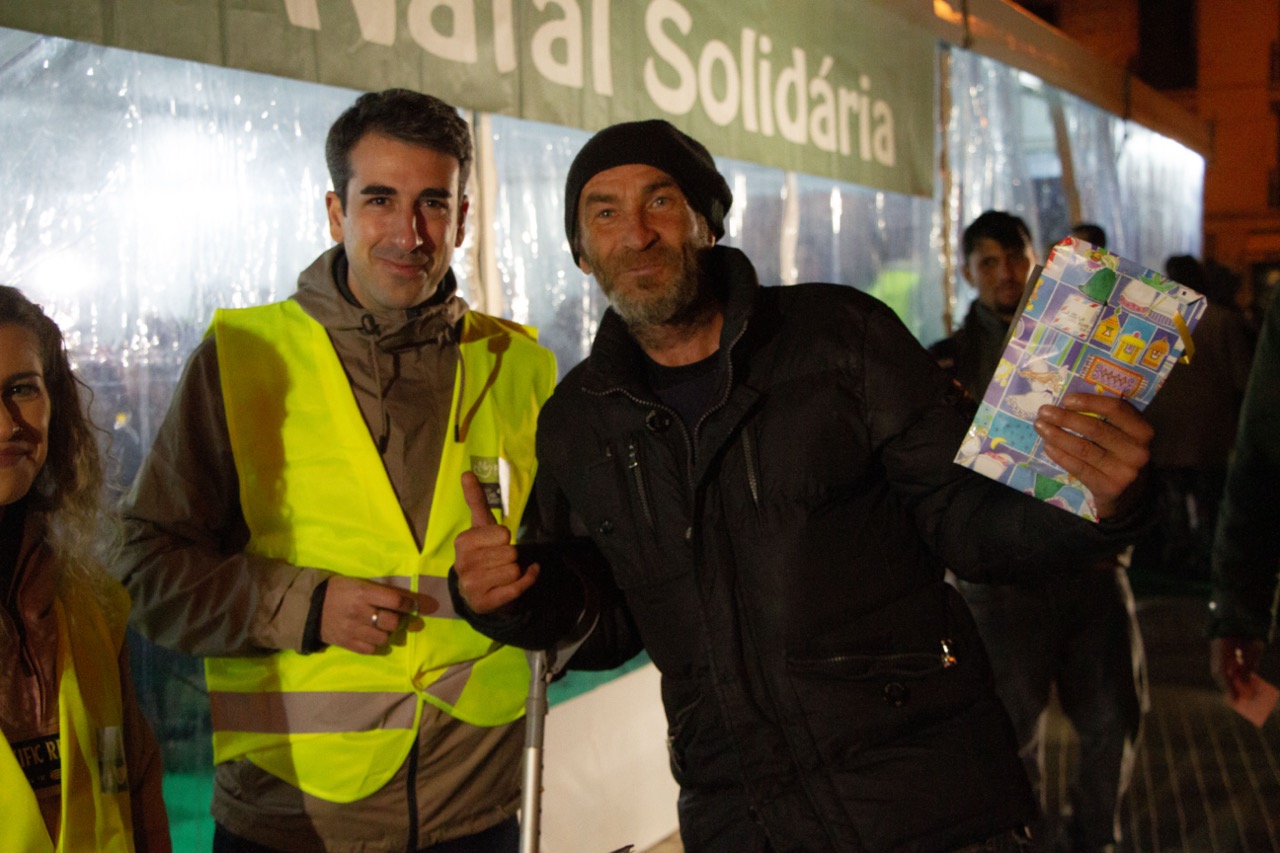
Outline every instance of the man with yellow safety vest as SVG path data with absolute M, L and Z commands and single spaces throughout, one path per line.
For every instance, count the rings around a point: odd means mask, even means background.
M 455 615 L 446 586 L 454 538 L 472 519 L 457 484 L 464 470 L 478 477 L 494 520 L 515 529 L 534 476 L 533 436 L 537 413 L 555 383 L 554 357 L 526 327 L 470 311 L 458 294 L 450 256 L 463 240 L 472 145 L 469 129 L 452 107 L 426 94 L 391 90 L 363 95 L 332 125 L 325 150 L 334 190 L 325 196 L 331 235 L 338 243 L 300 275 L 297 293 L 282 303 L 216 313 L 208 335 L 192 356 L 167 417 L 125 503 L 128 541 L 117 571 L 134 597 L 136 627 L 162 645 L 205 657 L 214 734 L 216 850 L 515 851 L 522 713 L 530 674 L 522 652 L 488 641 Z

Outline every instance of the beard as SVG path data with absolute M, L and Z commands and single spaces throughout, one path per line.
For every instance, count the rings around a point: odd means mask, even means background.
M 675 325 L 693 318 L 705 300 L 700 274 L 699 255 L 705 247 L 688 241 L 680 249 L 660 245 L 641 251 L 625 251 L 600 261 L 588 257 L 598 282 L 614 310 L 630 328 Z M 638 266 L 655 265 L 663 267 L 659 272 L 640 276 L 625 276 L 627 271 Z

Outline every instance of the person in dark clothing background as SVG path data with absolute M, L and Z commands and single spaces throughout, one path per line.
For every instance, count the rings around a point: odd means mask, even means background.
M 1225 267 L 1211 273 L 1194 257 L 1183 255 L 1169 258 L 1166 265 L 1167 276 L 1207 296 L 1208 304 L 1193 333 L 1195 352 L 1189 363 L 1176 365 L 1145 414 L 1159 434 L 1152 444 L 1151 474 L 1154 489 L 1162 495 L 1160 522 L 1135 545 L 1131 568 L 1139 578 L 1192 582 L 1203 587 L 1209 579 L 1212 548 L 1219 507 L 1255 343 L 1246 318 L 1233 302 L 1238 282 Z
M 761 288 L 745 254 L 719 243 L 732 195 L 706 148 L 665 121 L 619 124 L 596 133 L 575 158 L 566 186 L 566 231 L 574 258 L 611 299 L 589 357 L 563 379 L 539 418 L 536 508 L 522 539 L 536 550 L 522 554 L 503 530 L 488 524 L 478 483 L 463 474 L 474 526 L 455 541 L 454 605 L 477 629 L 503 642 L 542 649 L 581 632 L 583 613 L 598 612 L 597 625 L 570 663 L 581 668 L 616 666 L 645 648 L 661 674 L 683 843 L 687 851 L 1007 851 L 1024 849 L 1033 804 L 1008 720 L 992 688 L 986 655 L 963 600 L 943 579 L 948 565 L 975 578 L 1006 580 L 1113 552 L 1141 523 L 1144 505 L 1134 484 L 1147 456 L 1150 428 L 1128 402 L 1080 394 L 1041 411 L 1037 427 L 1055 459 L 1094 489 L 1104 521 L 1094 525 L 965 470 L 952 462 L 969 421 L 952 384 L 887 307 L 853 288 L 821 284 Z
M 1234 456 L 1229 468 L 1213 549 L 1212 597 L 1210 602 L 1211 672 L 1225 693 L 1233 699 L 1251 695 L 1258 688 L 1253 678 L 1267 643 L 1274 641 L 1277 580 L 1280 576 L 1280 526 L 1274 521 L 1275 485 L 1280 478 L 1280 299 L 1273 296 L 1264 318 L 1239 419 Z
M 1045 722 L 1053 687 L 1080 740 L 1080 761 L 1070 787 L 1070 815 L 1059 829 L 1057 816 L 1041 815 L 1040 835 L 1056 834 L 1056 849 L 1076 851 L 1104 850 L 1120 841 L 1119 806 L 1128 785 L 1143 716 L 1148 704 L 1144 653 L 1127 574 L 1117 551 L 1083 560 L 1077 572 L 1056 575 L 1029 583 L 989 585 L 957 579 L 956 584 L 971 608 L 992 662 L 997 690 L 1014 723 L 1023 762 L 1044 812 L 1047 801 L 1043 776 Z M 960 382 L 969 397 L 980 401 L 1003 352 L 1005 337 L 1036 261 L 1030 231 L 1022 219 L 1002 211 L 986 211 L 963 231 L 963 276 L 978 292 L 961 329 L 929 350 Z

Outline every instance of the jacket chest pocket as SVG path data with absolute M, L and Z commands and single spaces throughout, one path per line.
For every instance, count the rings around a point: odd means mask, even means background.
M 674 462 L 669 448 L 646 438 L 643 434 L 629 434 L 607 444 L 589 462 L 584 472 L 585 484 L 582 506 L 577 508 L 593 539 L 612 564 L 616 581 L 621 589 L 641 587 L 664 581 L 688 571 L 690 546 L 684 532 L 689 527 L 680 469 Z

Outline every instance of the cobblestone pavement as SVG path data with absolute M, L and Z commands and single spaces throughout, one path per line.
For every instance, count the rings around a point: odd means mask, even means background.
M 1147 652 L 1151 690 L 1151 709 L 1145 721 L 1130 792 L 1121 813 L 1121 823 L 1125 836 L 1118 850 L 1136 853 L 1280 853 L 1280 712 L 1272 714 L 1260 730 L 1228 708 L 1208 674 L 1208 642 L 1204 636 L 1204 597 L 1182 595 L 1139 598 L 1138 615 Z M 1049 773 L 1052 811 L 1063 800 L 1075 746 L 1074 735 L 1059 712 L 1050 719 Z M 1263 671 L 1275 684 L 1279 673 L 1270 650 Z

